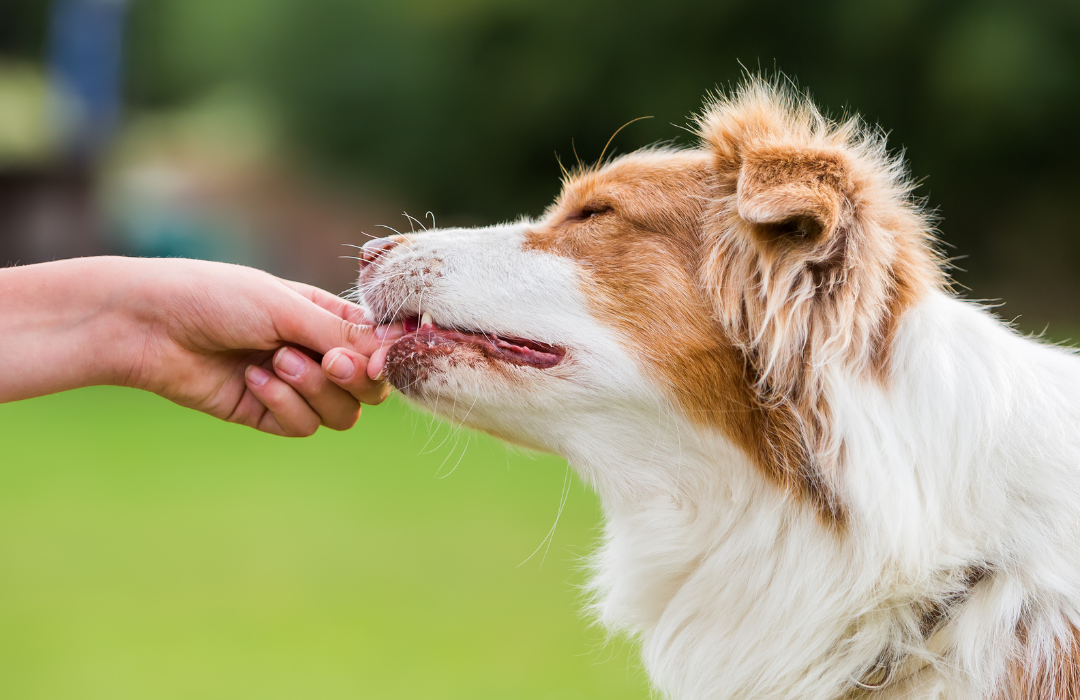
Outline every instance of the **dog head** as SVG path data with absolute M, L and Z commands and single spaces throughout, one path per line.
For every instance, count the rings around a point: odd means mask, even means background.
M 888 382 L 890 345 L 899 318 L 925 291 L 943 283 L 925 219 L 909 197 L 910 186 L 899 161 L 886 153 L 883 137 L 856 121 L 829 123 L 807 100 L 766 81 L 752 80 L 731 96 L 713 101 L 696 123 L 702 144 L 694 150 L 650 149 L 569 176 L 558 199 L 540 219 L 478 229 L 439 230 L 382 241 L 360 276 L 363 298 L 380 320 L 405 319 L 410 333 L 393 345 L 386 364 L 390 381 L 412 400 L 444 416 L 520 444 L 562 453 L 580 466 L 619 458 L 621 450 L 664 449 L 671 426 L 653 435 L 648 428 L 675 419 L 691 434 L 679 434 L 680 450 L 721 441 L 771 482 L 837 523 L 845 518 L 841 486 L 842 438 L 831 426 L 828 373 L 844 372 L 865 381 Z M 670 483 L 661 465 L 648 473 L 621 476 L 621 483 Z

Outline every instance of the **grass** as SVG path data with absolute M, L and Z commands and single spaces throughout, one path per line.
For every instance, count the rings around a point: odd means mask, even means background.
M 539 553 L 520 567 L 554 522 L 567 465 L 558 458 L 520 455 L 483 436 L 472 435 L 467 452 L 450 474 L 465 445 L 442 427 L 425 451 L 429 420 L 396 403 L 366 410 L 358 428 L 344 434 L 323 431 L 309 440 L 284 440 L 222 423 L 136 391 L 102 386 L 0 407 L 0 697 L 16 699 L 330 699 L 593 700 L 646 698 L 645 680 L 628 644 L 610 643 L 581 616 L 581 557 L 595 544 L 599 515 L 595 498 L 575 481 L 546 560 Z

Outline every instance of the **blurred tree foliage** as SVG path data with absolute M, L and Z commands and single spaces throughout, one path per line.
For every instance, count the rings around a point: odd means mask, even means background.
M 139 0 L 133 4 L 129 49 L 129 97 L 134 109 L 180 105 L 222 85 L 251 87 L 276 106 L 290 140 L 324 163 L 377 183 L 417 211 L 434 210 L 441 221 L 488 221 L 541 211 L 557 189 L 556 150 L 564 161 L 595 159 L 612 132 L 635 116 L 654 115 L 627 128 L 614 143 L 622 152 L 656 141 L 692 142 L 683 126 L 706 92 L 739 79 L 744 70 L 782 70 L 808 89 L 835 116 L 854 110 L 891 131 L 890 145 L 907 150 L 914 174 L 925 178 L 919 192 L 942 213 L 944 236 L 972 273 L 957 275 L 982 297 L 1013 294 L 1012 279 L 1027 296 L 1071 305 L 1080 292 L 1080 229 L 1072 210 L 1080 190 L 1080 139 L 1075 126 L 1080 105 L 1080 3 L 1075 0 L 669 0 L 663 3 L 628 0 Z M 1041 315 L 1060 316 L 1072 306 Z
M 42 58 L 44 53 L 49 0 L 8 0 L 0 3 L 0 58 L 31 60 Z

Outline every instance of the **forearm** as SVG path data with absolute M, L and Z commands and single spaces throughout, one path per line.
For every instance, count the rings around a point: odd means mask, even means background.
M 124 384 L 133 372 L 141 336 L 138 321 L 123 301 L 130 296 L 132 286 L 139 283 L 134 262 L 118 258 L 86 258 L 0 269 L 0 387 L 0 403 L 96 384 Z

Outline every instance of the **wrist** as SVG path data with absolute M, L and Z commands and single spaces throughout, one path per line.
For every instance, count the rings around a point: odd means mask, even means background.
M 163 326 L 160 290 L 167 281 L 160 268 L 162 261 L 150 259 L 110 257 L 99 259 L 88 278 L 97 288 L 82 328 L 81 346 L 88 350 L 86 359 L 94 362 L 94 383 L 146 388 L 153 384 L 154 350 L 159 329 Z
M 140 343 L 140 321 L 127 302 L 137 278 L 137 261 L 120 258 L 84 258 L 0 270 L 0 301 L 4 305 L 0 317 L 0 351 L 5 359 L 6 368 L 0 379 L 0 401 L 13 400 L 96 384 L 126 384 L 133 373 Z

